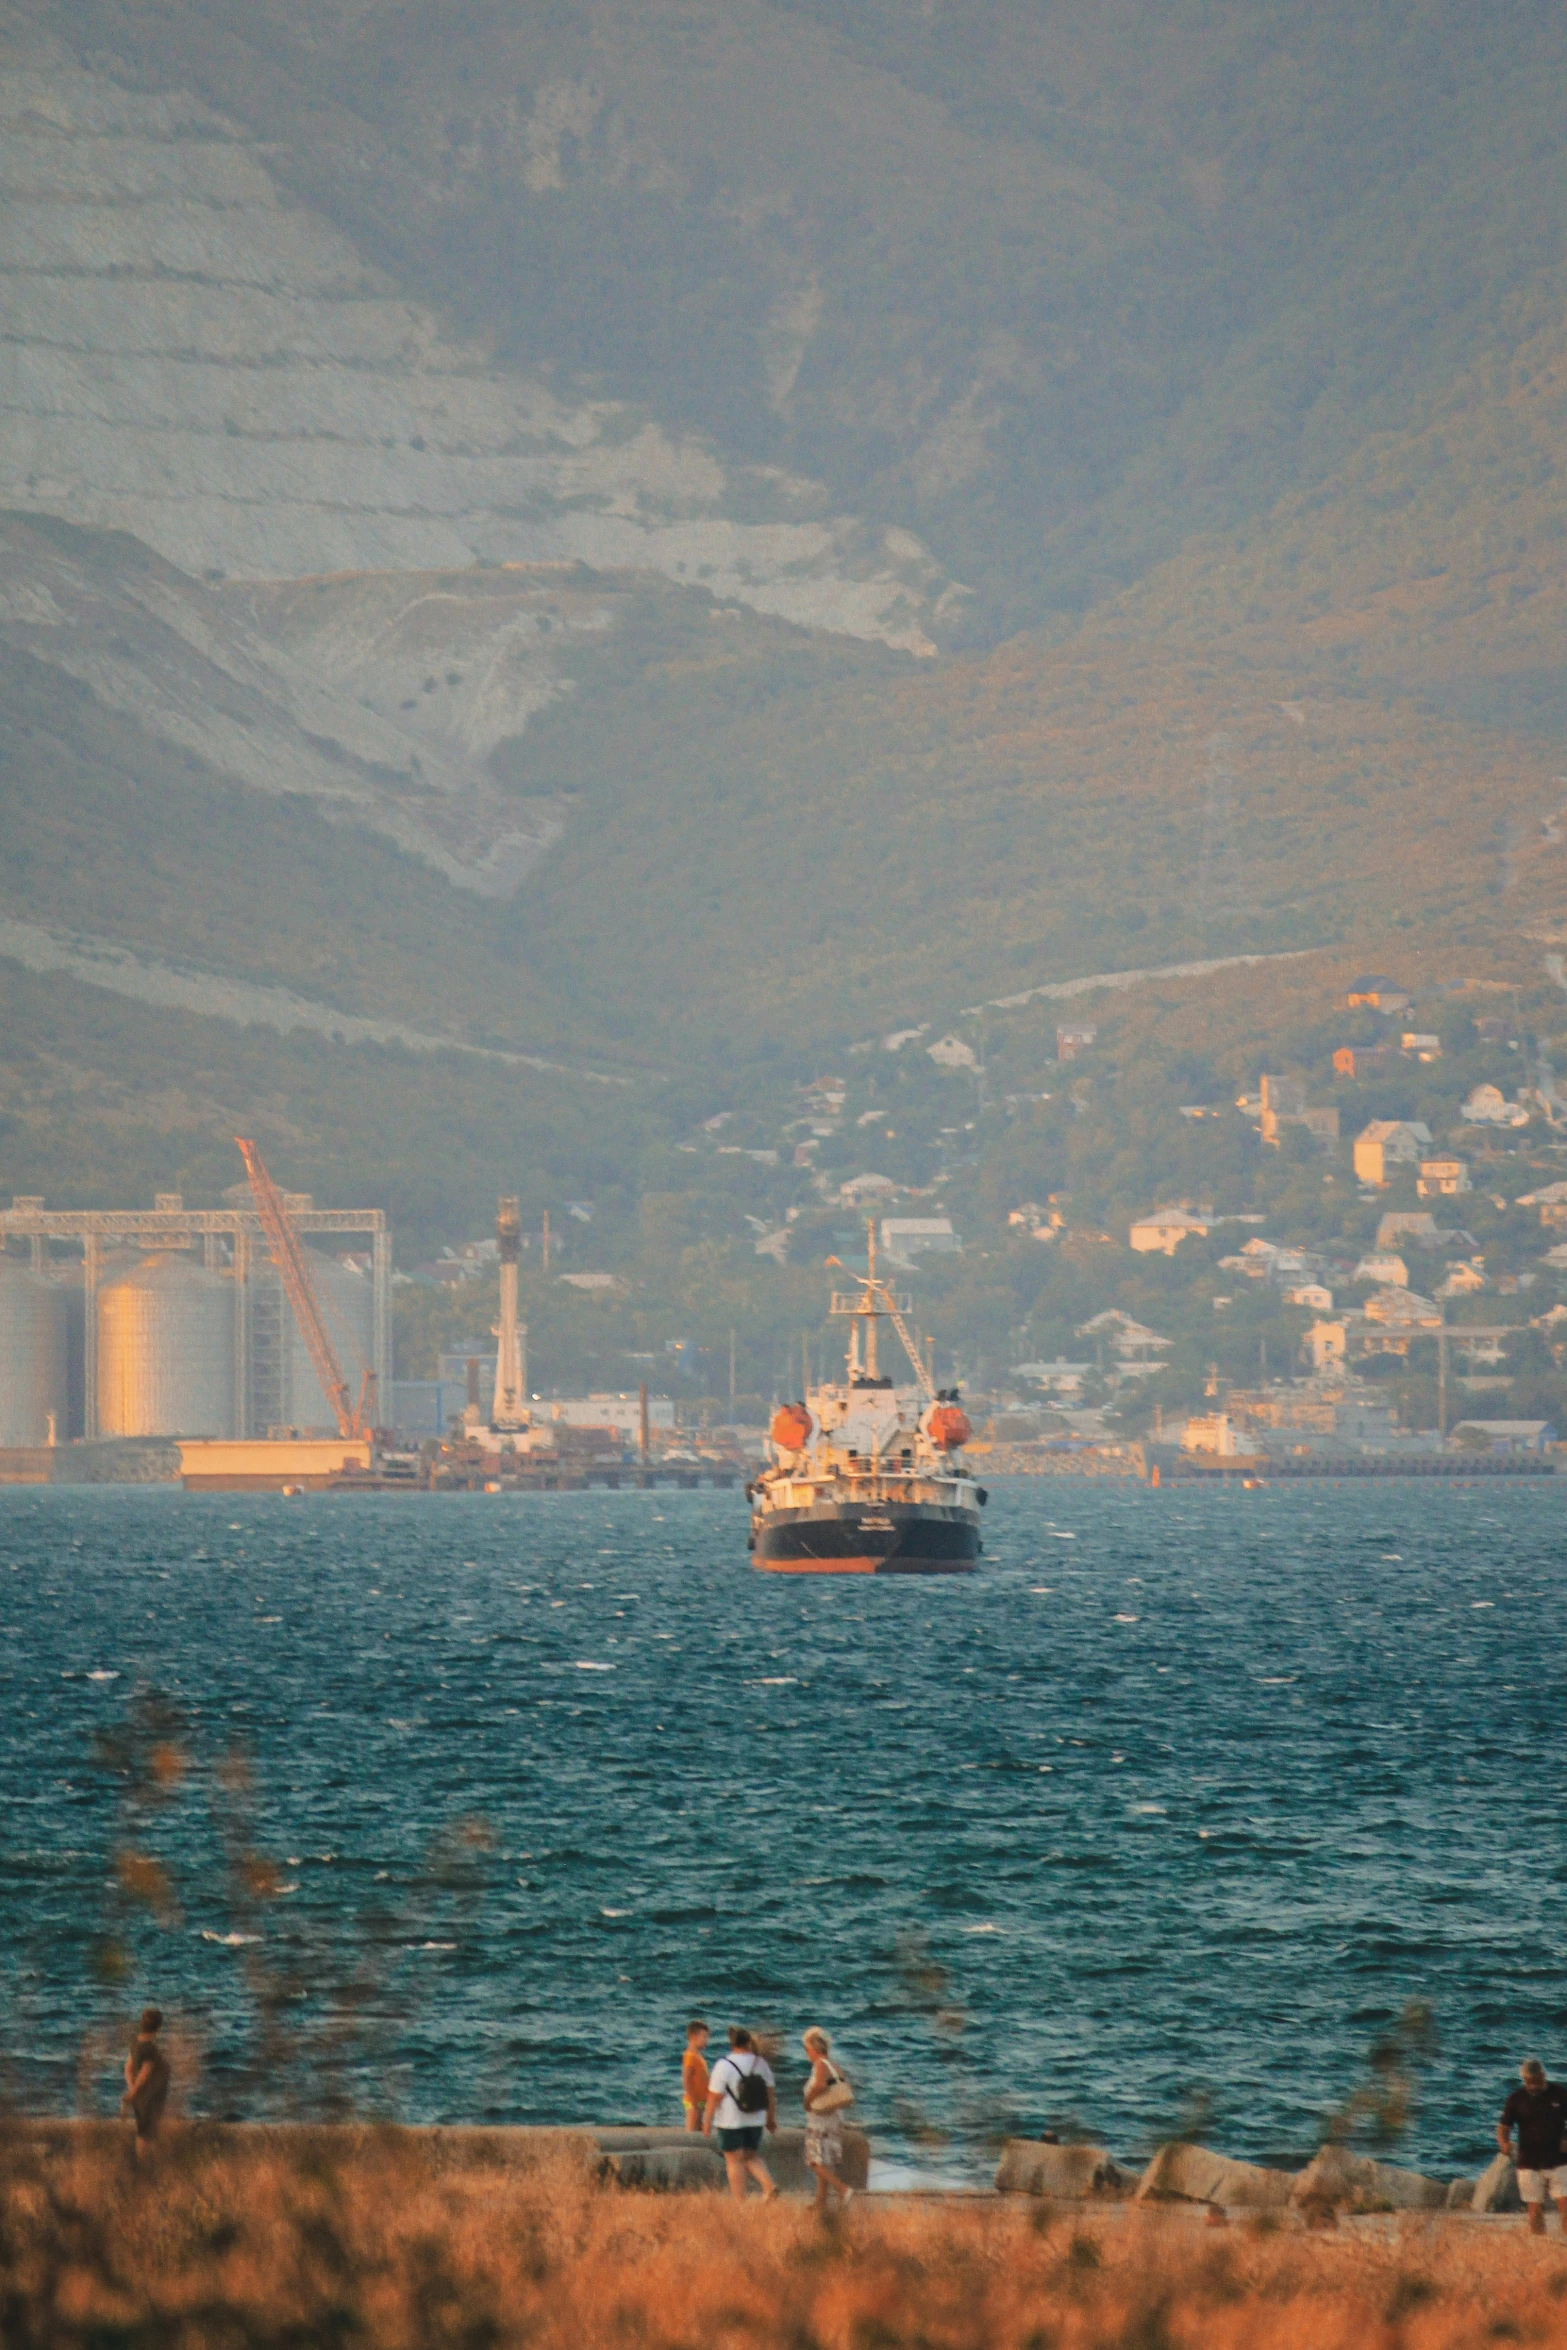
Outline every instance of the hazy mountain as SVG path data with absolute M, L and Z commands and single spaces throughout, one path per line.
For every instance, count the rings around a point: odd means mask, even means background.
M 9 507 L 0 598 L 7 919 L 404 1025 L 672 1089 L 570 1113 L 575 1149 L 672 1192 L 694 1172 L 664 1153 L 714 1089 L 769 1082 L 905 1019 L 920 1023 L 1076 973 L 1337 942 L 1478 953 L 1561 923 L 1564 503 L 1563 18 L 1537 6 L 981 0 L 461 0 L 20 0 L 0 51 L 0 502 Z M 19 1189 L 55 1184 L 105 1066 L 86 989 L 30 989 L 25 1049 L 87 1074 L 78 1085 L 18 1063 L 3 1154 Z M 523 1115 L 487 1103 L 448 1172 L 430 1172 L 429 1075 L 386 1059 L 400 1185 L 461 1199 Z M 324 1153 L 331 1122 L 308 1052 L 248 1033 L 203 1135 L 274 1068 L 273 1114 Z M 179 1031 L 122 1007 L 106 1032 L 150 1070 Z M 344 1093 L 363 1149 L 371 1083 Z M 212 1019 L 199 1050 L 221 1076 L 224 1030 Z
M 1471 354 L 1516 329 L 1518 306 L 1561 261 L 1567 174 L 1560 169 L 1567 23 L 1543 0 L 1473 10 L 1458 0 L 1334 0 L 1313 9 L 1241 0 L 556 0 L 522 9 L 495 0 L 134 0 L 72 8 L 44 1 L 42 18 L 83 56 L 149 90 L 189 90 L 263 141 L 269 172 L 456 328 L 577 399 L 587 383 L 739 458 L 825 482 L 833 505 L 920 534 L 973 594 L 983 631 L 1093 599 L 1201 527 L 1227 527 L 1336 469 L 1368 433 L 1405 427 Z

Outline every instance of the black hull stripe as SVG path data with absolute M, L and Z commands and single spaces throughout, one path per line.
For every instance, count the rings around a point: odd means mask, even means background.
M 756 1558 L 763 1566 L 871 1559 L 877 1572 L 947 1572 L 968 1570 L 976 1564 L 980 1549 L 978 1530 L 966 1522 L 919 1520 L 884 1529 L 866 1526 L 860 1520 L 824 1519 L 763 1527 L 757 1537 Z

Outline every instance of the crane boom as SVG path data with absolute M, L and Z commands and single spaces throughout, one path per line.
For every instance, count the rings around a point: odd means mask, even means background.
M 868 1269 L 858 1298 L 834 1292 L 831 1301 L 831 1313 L 854 1317 L 853 1345 L 857 1349 L 859 1322 L 865 1322 L 867 1333 L 867 1364 L 873 1378 L 876 1372 L 875 1325 L 883 1314 L 891 1320 L 914 1372 L 917 1388 L 928 1405 L 936 1399 L 932 1378 L 900 1309 L 896 1293 L 876 1273 L 875 1226 L 873 1218 L 868 1221 Z M 851 1371 L 858 1358 L 857 1351 L 851 1354 Z
M 363 1400 L 355 1409 L 313 1291 L 303 1250 L 288 1217 L 280 1194 L 253 1140 L 235 1138 L 244 1163 L 260 1221 L 285 1291 L 317 1377 L 336 1417 L 339 1434 L 346 1439 L 359 1439 L 368 1434 Z
M 914 1370 L 917 1387 L 927 1403 L 933 1402 L 935 1393 L 930 1374 L 899 1309 L 895 1297 L 889 1292 L 889 1313 L 906 1354 Z

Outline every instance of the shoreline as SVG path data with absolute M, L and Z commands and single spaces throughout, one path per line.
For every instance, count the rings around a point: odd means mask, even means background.
M 1120 2230 L 1150 2215 L 1207 2226 L 1249 2221 L 1265 2231 L 1434 2226 L 1519 2231 L 1527 2227 L 1510 2164 L 1496 2157 L 1479 2180 L 1442 2181 L 1328 2146 L 1300 2172 L 1279 2172 L 1179 2141 L 1160 2147 L 1140 2171 L 1124 2170 L 1098 2146 L 1015 2139 L 1004 2142 L 993 2182 L 943 2181 L 909 2163 L 879 2161 L 867 2132 L 846 2125 L 842 2173 L 861 2201 L 898 2209 L 1039 2208 L 1083 2224 L 1105 2222 Z M 587 2122 L 548 2125 L 410 2124 L 384 2120 L 186 2119 L 170 2114 L 158 2141 L 159 2166 L 185 2171 L 203 2160 L 356 2166 L 390 2158 L 413 2166 L 425 2179 L 524 2178 L 565 2159 L 598 2185 L 654 2194 L 727 2194 L 725 2166 L 713 2140 L 675 2125 Z M 0 2144 L 9 2154 L 37 2157 L 49 2168 L 79 2160 L 134 2158 L 133 2130 L 123 2118 L 11 2114 L 0 2117 Z M 815 2192 L 803 2158 L 804 2129 L 781 2128 L 763 2143 L 763 2156 L 782 2194 L 793 2199 Z M 876 2170 L 904 2172 L 907 2184 L 875 2178 Z

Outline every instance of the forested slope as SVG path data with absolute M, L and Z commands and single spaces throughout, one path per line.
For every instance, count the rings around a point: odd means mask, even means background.
M 16 982 L 0 1189 L 78 1191 L 153 1170 L 213 1182 L 239 1114 L 295 1144 L 298 1182 L 380 1164 L 400 1217 L 467 1226 L 512 1166 L 544 1200 L 575 1155 L 581 1192 L 707 1201 L 661 1228 L 707 1236 L 743 1211 L 682 1144 L 709 1111 L 755 1112 L 764 1148 L 796 1083 L 899 1024 L 962 1028 L 961 1008 L 1087 972 L 1306 947 L 1516 976 L 1567 924 L 1563 882 L 1567 495 L 1563 494 L 1567 23 L 1544 5 L 1206 3 L 832 0 L 371 0 L 20 0 L 6 23 L 0 445 L 11 486 L 0 622 L 5 917 L 634 1082 L 611 1094 L 362 1052 L 340 1090 L 320 1048 Z M 67 518 L 131 512 L 175 562 Z M 778 1216 L 807 1178 L 755 1174 L 747 1212 Z

